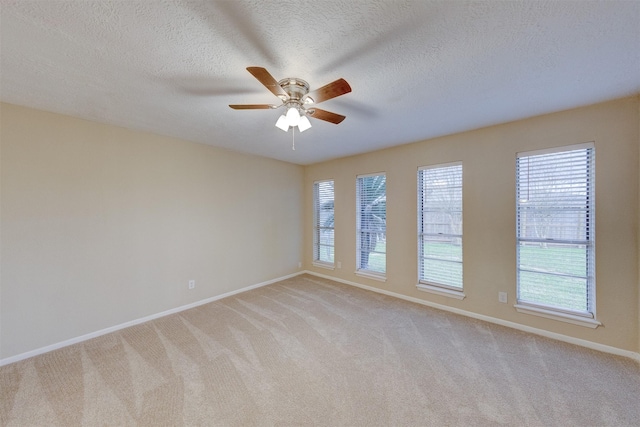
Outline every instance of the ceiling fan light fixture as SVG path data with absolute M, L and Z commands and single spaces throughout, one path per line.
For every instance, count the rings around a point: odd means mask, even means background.
M 285 115 L 281 115 L 277 121 L 275 125 L 277 127 L 282 130 L 286 132 L 288 131 L 289 125 L 287 121 L 287 119 Z
M 310 122 L 306 116 L 301 116 L 298 124 L 298 128 L 300 132 L 303 132 L 308 129 L 312 127 Z

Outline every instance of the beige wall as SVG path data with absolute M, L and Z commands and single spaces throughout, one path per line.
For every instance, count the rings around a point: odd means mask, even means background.
M 638 275 L 640 229 L 640 101 L 635 97 L 313 165 L 306 168 L 205 146 L 5 104 L 0 109 L 0 360 L 294 272 L 303 252 L 306 269 L 456 308 L 631 351 L 640 351 L 640 279 Z M 594 330 L 518 313 L 513 308 L 515 293 L 515 152 L 586 142 L 596 142 L 597 276 L 597 314 L 603 326 Z M 460 301 L 416 291 L 416 169 L 420 166 L 460 160 L 464 163 L 464 250 L 466 299 Z M 359 174 L 386 171 L 388 182 L 388 232 L 387 283 L 382 283 L 355 276 L 355 177 Z M 312 184 L 316 179 L 336 179 L 336 255 L 344 267 L 333 272 L 312 267 Z M 497 302 L 497 291 L 509 292 L 509 305 Z M 189 279 L 196 279 L 196 290 L 186 290 Z
M 483 315 L 631 351 L 640 351 L 639 286 L 638 274 L 639 138 L 639 99 L 635 97 L 544 116 L 309 166 L 305 170 L 305 269 Z M 516 287 L 515 230 L 515 157 L 518 152 L 573 144 L 594 141 L 596 148 L 596 295 L 597 317 L 604 326 L 592 329 L 516 312 L 514 308 Z M 464 301 L 417 291 L 417 263 L 416 173 L 418 166 L 463 161 L 464 245 Z M 356 175 L 384 171 L 387 175 L 387 283 L 356 277 L 355 194 Z M 332 271 L 312 266 L 312 183 L 321 179 L 335 179 L 335 255 L 343 268 Z M 498 291 L 508 292 L 508 304 L 498 303 Z
M 0 359 L 6 358 L 224 293 L 296 272 L 302 249 L 303 167 L 200 145 L 2 103 L 0 112 L 1 168 L 1 217 Z M 196 290 L 186 290 L 189 279 L 196 279 Z

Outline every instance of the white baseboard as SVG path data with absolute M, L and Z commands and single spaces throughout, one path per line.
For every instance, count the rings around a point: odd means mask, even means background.
M 218 300 L 277 282 L 303 274 L 304 270 L 295 273 L 280 277 L 215 296 L 161 312 L 130 321 L 73 338 L 23 353 L 0 360 L 0 366 L 7 365 L 61 348 L 78 343 L 110 333 L 132 326 L 147 322 L 162 317 L 183 311 Z
M 511 328 L 568 343 L 611 354 L 631 358 L 640 364 L 640 353 L 630 351 L 569 336 L 548 331 L 493 317 L 475 313 L 413 297 L 369 286 L 343 279 L 307 270 L 304 273 L 371 291 L 442 310 Z

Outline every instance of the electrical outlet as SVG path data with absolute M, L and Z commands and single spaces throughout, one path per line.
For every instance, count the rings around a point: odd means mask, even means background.
M 499 292 L 498 295 L 498 299 L 500 303 L 507 303 L 507 293 L 505 292 Z
M 188 285 L 188 289 L 190 289 L 190 290 L 195 288 L 195 280 L 189 280 Z
M 337 263 L 337 267 L 339 270 L 342 266 L 341 261 L 338 261 Z
M 298 268 L 302 268 L 302 262 L 298 262 Z

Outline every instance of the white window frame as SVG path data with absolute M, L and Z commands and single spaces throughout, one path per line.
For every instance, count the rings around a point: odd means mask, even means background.
M 418 230 L 418 246 L 417 250 L 418 260 L 418 282 L 417 287 L 419 290 L 444 296 L 459 299 L 464 299 L 465 295 L 463 292 L 463 272 L 460 278 L 462 286 L 456 286 L 449 283 L 441 283 L 427 279 L 422 267 L 424 258 L 437 259 L 424 254 L 424 243 L 425 239 L 433 238 L 434 242 L 438 238 L 444 237 L 460 239 L 461 251 L 463 246 L 463 229 L 462 227 L 459 233 L 451 233 L 447 234 L 439 233 L 429 233 L 424 230 L 424 219 L 425 210 L 429 208 L 426 204 L 424 189 L 424 180 L 426 171 L 438 169 L 453 168 L 459 168 L 460 172 L 460 207 L 461 225 L 463 228 L 463 163 L 461 161 L 453 162 L 419 167 L 417 174 L 417 208 Z M 463 265 L 463 260 L 461 256 L 460 261 L 454 260 L 440 260 L 443 261 L 459 263 L 462 271 Z
M 362 236 L 361 219 L 362 215 L 361 210 L 361 195 L 362 179 L 372 177 L 381 176 L 385 176 L 385 205 L 386 203 L 386 172 L 378 172 L 380 173 L 375 173 L 360 175 L 356 176 L 356 269 L 355 274 L 364 277 L 380 281 L 386 281 L 386 245 L 385 248 L 385 265 L 384 272 L 381 272 L 365 268 L 362 268 L 361 263 L 362 258 L 361 249 Z M 386 204 L 385 206 L 385 242 L 386 240 Z M 372 251 L 369 253 L 383 253 L 378 251 Z
M 314 181 L 313 192 L 314 213 L 313 220 L 313 260 L 312 264 L 317 267 L 326 268 L 332 270 L 335 268 L 335 181 L 330 179 Z M 333 197 L 334 209 L 333 207 L 334 222 L 332 226 L 329 226 L 320 224 L 321 213 L 320 194 L 320 186 L 326 183 L 330 183 L 334 191 Z M 332 247 L 334 251 L 333 262 L 321 260 L 321 251 L 328 247 Z M 329 231 L 333 232 L 333 246 L 322 244 L 321 234 Z
M 526 152 L 517 153 L 516 158 L 516 245 L 517 299 L 515 307 L 518 312 L 547 318 L 592 328 L 598 327 L 601 323 L 596 320 L 595 301 L 595 145 L 592 141 L 587 143 Z M 585 221 L 584 227 L 585 239 L 546 238 L 542 240 L 521 235 L 521 218 L 525 216 L 524 205 L 528 199 L 520 194 L 521 186 L 519 175 L 520 161 L 535 156 L 566 153 L 575 150 L 587 150 L 586 156 L 587 163 Z M 521 248 L 523 243 L 579 244 L 586 248 L 586 275 L 578 277 L 586 279 L 586 311 L 576 310 L 567 307 L 554 306 L 521 298 L 521 273 L 530 271 L 520 266 Z M 564 274 L 549 271 L 542 273 L 551 276 L 568 276 Z

